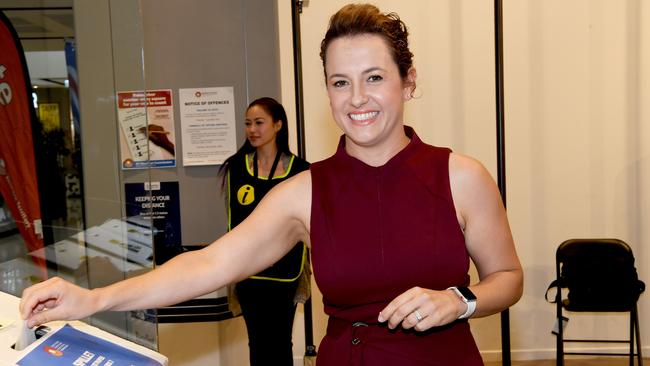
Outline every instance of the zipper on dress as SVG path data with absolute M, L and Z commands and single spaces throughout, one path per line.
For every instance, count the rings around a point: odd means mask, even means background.
M 381 257 L 381 265 L 383 269 L 385 267 L 384 246 L 384 241 L 382 225 L 382 220 L 383 214 L 381 189 L 382 177 L 382 167 L 378 167 L 375 171 L 375 179 L 377 198 L 377 229 L 379 233 L 379 245 Z

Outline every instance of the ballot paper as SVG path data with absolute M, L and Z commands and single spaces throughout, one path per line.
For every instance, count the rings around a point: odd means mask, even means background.
M 26 348 L 36 340 L 36 336 L 34 330 L 29 328 L 25 321 L 21 321 L 20 332 L 17 340 L 14 347 L 16 350 L 20 351 Z
M 44 365 L 53 366 L 65 365 L 84 366 L 129 366 L 133 365 L 144 366 L 162 366 L 161 363 L 140 353 L 133 351 L 119 345 L 78 330 L 67 324 L 46 337 L 40 344 L 16 363 L 21 366 L 40 366 Z

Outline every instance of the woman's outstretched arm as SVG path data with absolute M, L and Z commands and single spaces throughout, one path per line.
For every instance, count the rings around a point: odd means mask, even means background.
M 277 261 L 299 241 L 308 242 L 309 222 L 311 203 L 311 177 L 308 170 L 277 186 L 267 194 L 254 211 L 245 221 L 204 249 L 181 254 L 146 274 L 115 283 L 106 287 L 88 290 L 58 278 L 53 278 L 28 288 L 23 293 L 20 305 L 20 313 L 30 327 L 54 320 L 70 320 L 84 318 L 97 312 L 110 310 L 121 311 L 161 307 L 184 301 L 210 292 L 259 272 Z

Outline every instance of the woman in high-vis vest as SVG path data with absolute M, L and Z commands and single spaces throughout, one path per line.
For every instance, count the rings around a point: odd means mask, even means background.
M 287 120 L 286 113 L 282 105 L 272 98 L 265 97 L 252 101 L 246 109 L 245 122 L 246 140 L 241 148 L 224 162 L 220 169 L 223 178 L 222 185 L 226 194 L 228 214 L 228 230 L 233 229 L 248 216 L 262 199 L 275 185 L 309 168 L 309 164 L 304 160 L 294 155 L 289 149 Z M 249 339 L 250 365 L 293 365 L 292 340 L 292 329 L 296 306 L 296 294 L 300 278 L 307 260 L 306 245 L 300 241 L 284 257 L 267 269 L 236 284 L 235 291 L 229 291 L 229 304 L 234 314 L 242 313 L 246 324 Z

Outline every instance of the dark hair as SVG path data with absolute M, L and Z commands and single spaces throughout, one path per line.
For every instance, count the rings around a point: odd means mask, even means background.
M 247 111 L 253 107 L 258 106 L 271 116 L 273 122 L 282 121 L 281 126 L 275 137 L 275 143 L 278 151 L 287 154 L 292 154 L 289 147 L 288 124 L 287 116 L 284 107 L 274 99 L 269 97 L 262 97 L 251 102 L 248 106 L 246 110 Z M 227 174 L 230 168 L 231 163 L 237 158 L 243 155 L 254 152 L 256 149 L 252 146 L 246 137 L 243 144 L 236 153 L 229 157 L 219 168 L 218 174 L 222 176 L 222 190 L 225 186 Z
M 326 60 L 326 53 L 327 49 L 333 40 L 343 37 L 367 34 L 375 34 L 384 38 L 390 51 L 394 61 L 398 67 L 400 75 L 404 80 L 407 77 L 409 69 L 413 66 L 413 53 L 409 50 L 408 41 L 408 31 L 405 24 L 396 13 L 383 14 L 376 6 L 369 4 L 348 4 L 342 8 L 330 18 L 328 29 L 321 43 L 321 47 L 320 56 L 322 60 L 325 77 L 327 77 L 325 68 Z

